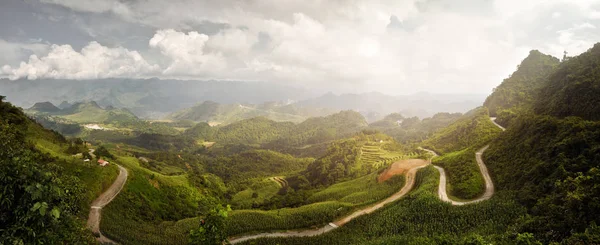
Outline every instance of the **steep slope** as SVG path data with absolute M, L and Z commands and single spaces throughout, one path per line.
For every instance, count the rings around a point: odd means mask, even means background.
M 596 44 L 593 48 L 577 57 L 571 58 L 564 62 L 548 76 L 533 103 L 535 113 L 518 113 L 505 132 L 493 141 L 484 158 L 496 182 L 498 189 L 515 192 L 518 201 L 527 208 L 529 213 L 517 227 L 519 232 L 530 232 L 545 243 L 562 240 L 564 244 L 598 244 L 598 231 L 596 224 L 600 223 L 600 218 L 596 213 L 600 206 L 600 126 L 599 122 L 600 104 L 598 87 L 600 74 L 600 44 Z
M 484 107 L 480 107 L 469 112 L 455 122 L 444 128 L 438 131 L 431 137 L 423 142 L 423 146 L 442 154 L 462 150 L 466 148 L 476 148 L 481 147 L 495 137 L 501 130 L 494 125 L 489 119 L 488 109 Z
M 110 184 L 116 174 L 111 167 L 103 168 L 87 164 L 82 164 L 80 159 L 75 159 L 65 152 L 72 151 L 87 150 L 81 143 L 70 142 L 55 132 L 49 131 L 25 116 L 21 110 L 3 101 L 4 97 L 0 95 L 0 181 L 2 201 L 0 208 L 0 221 L 2 228 L 0 234 L 0 244 L 37 244 L 41 243 L 56 244 L 63 243 L 94 244 L 91 233 L 84 229 L 80 217 L 85 216 L 90 203 L 97 193 L 101 192 L 105 184 Z
M 490 111 L 490 115 L 495 116 L 502 110 L 525 105 L 530 105 L 535 97 L 534 92 L 542 86 L 546 78 L 553 69 L 560 64 L 558 59 L 552 56 L 544 54 L 536 50 L 532 50 L 526 58 L 521 63 L 516 71 L 508 78 L 503 81 L 485 101 L 484 104 Z
M 600 43 L 598 43 L 586 52 L 576 57 L 570 58 L 559 66 L 550 76 L 544 88 L 540 91 L 539 96 L 535 104 L 535 111 L 540 114 L 545 114 L 561 118 L 572 116 L 577 116 L 587 120 L 600 120 L 600 93 Z

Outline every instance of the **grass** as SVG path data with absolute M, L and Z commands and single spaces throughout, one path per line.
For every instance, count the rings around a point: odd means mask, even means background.
M 485 183 L 476 161 L 475 156 L 475 150 L 468 148 L 463 150 L 450 153 L 444 155 L 433 159 L 433 163 L 442 167 L 446 171 L 448 180 L 447 189 L 449 196 L 459 201 L 463 200 L 474 199 L 485 192 Z
M 314 194 L 308 198 L 308 202 L 338 201 L 350 203 L 354 205 L 363 205 L 373 203 L 391 195 L 403 187 L 405 182 L 404 176 L 398 175 L 382 183 L 377 182 L 377 173 L 373 173 L 356 179 L 335 184 L 328 187 Z
M 347 203 L 335 202 L 323 202 L 308 205 L 297 208 L 287 208 L 276 210 L 265 211 L 261 210 L 235 210 L 231 212 L 227 221 L 227 234 L 231 236 L 247 233 L 253 233 L 265 231 L 294 229 L 319 226 L 332 221 L 337 217 L 352 211 L 352 205 Z M 186 244 L 188 240 L 189 231 L 198 227 L 200 222 L 200 217 L 188 218 L 176 221 L 149 222 L 136 220 L 125 217 L 120 217 L 118 227 L 110 226 L 106 226 L 105 219 L 114 219 L 114 213 L 107 213 L 103 210 L 103 217 L 101 227 L 104 234 L 114 240 L 123 244 Z
M 129 170 L 129 175 L 127 183 L 119 195 L 108 205 L 104 208 L 101 221 L 101 229 L 106 236 L 123 243 L 131 241 L 135 244 L 151 244 L 154 234 L 148 234 L 148 229 L 156 232 L 153 227 L 159 228 L 162 221 L 173 222 L 177 220 L 195 216 L 198 208 L 198 203 L 202 196 L 199 190 L 191 185 L 187 175 L 168 176 L 140 167 L 139 160 L 133 157 L 118 156 L 116 161 Z
M 246 209 L 251 208 L 255 205 L 261 204 L 267 201 L 272 197 L 277 194 L 281 187 L 279 184 L 269 178 L 260 178 L 253 180 L 251 185 L 247 188 L 237 193 L 231 198 L 233 208 Z M 254 193 L 256 193 L 257 197 L 253 197 Z
M 513 201 L 512 197 L 506 193 L 496 195 L 488 201 L 476 204 L 463 206 L 453 206 L 447 203 L 441 202 L 437 196 L 437 189 L 439 181 L 439 173 L 431 166 L 418 171 L 414 189 L 404 198 L 368 215 L 358 217 L 344 226 L 323 235 L 313 237 L 295 238 L 264 238 L 248 241 L 241 244 L 252 244 L 273 245 L 277 244 L 300 245 L 325 244 L 433 244 L 514 244 L 514 237 L 510 236 L 510 225 L 521 216 L 525 214 L 525 209 Z M 485 243 L 472 243 L 478 239 L 483 239 Z

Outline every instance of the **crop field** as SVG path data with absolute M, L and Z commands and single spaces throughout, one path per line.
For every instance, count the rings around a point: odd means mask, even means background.
M 257 205 L 262 203 L 268 200 L 275 195 L 276 195 L 281 188 L 280 184 L 279 184 L 270 178 L 259 178 L 252 181 L 253 183 L 247 188 L 237 193 L 231 198 L 233 208 L 246 209 L 252 208 L 253 204 Z
M 400 152 L 396 152 L 388 151 L 382 148 L 382 146 L 387 143 L 372 142 L 372 141 L 364 144 L 361 148 L 361 155 L 360 160 L 363 165 L 371 166 L 373 170 L 374 169 L 379 169 L 385 167 L 395 161 L 405 159 L 409 159 L 418 156 L 418 153 L 412 152 L 405 154 Z
M 337 217 L 346 214 L 352 210 L 352 205 L 347 203 L 335 202 L 323 202 L 308 205 L 297 208 L 286 208 L 282 209 L 265 211 L 259 210 L 235 210 L 231 212 L 227 222 L 227 234 L 231 236 L 242 234 L 276 230 L 299 229 L 297 228 L 316 227 L 331 222 Z M 149 222 L 139 221 L 114 217 L 115 213 L 103 214 L 102 230 L 104 235 L 124 244 L 186 244 L 188 240 L 189 231 L 198 227 L 200 221 L 199 217 L 183 219 L 178 221 Z M 111 225 L 106 225 L 104 221 L 107 217 L 111 219 Z
M 265 238 L 248 241 L 241 244 L 262 244 L 266 245 L 285 244 L 300 245 L 315 244 L 482 244 L 469 242 L 483 240 L 484 244 L 494 243 L 503 244 L 514 242 L 514 238 L 508 230 L 509 225 L 525 213 L 525 209 L 517 204 L 508 194 L 502 193 L 489 200 L 478 204 L 462 206 L 454 206 L 440 201 L 437 196 L 437 190 L 439 178 L 438 172 L 431 166 L 419 171 L 415 185 L 415 189 L 404 198 L 369 215 L 362 216 L 335 230 L 320 236 L 301 238 Z
M 399 190 L 404 186 L 405 181 L 404 176 L 398 175 L 382 183 L 378 183 L 377 178 L 378 177 L 377 173 L 373 173 L 356 179 L 335 184 L 330 186 L 325 189 L 318 192 L 309 197 L 308 201 L 312 203 L 314 202 L 331 201 L 335 200 L 343 202 L 347 202 L 356 205 L 364 205 L 372 203 L 387 197 Z

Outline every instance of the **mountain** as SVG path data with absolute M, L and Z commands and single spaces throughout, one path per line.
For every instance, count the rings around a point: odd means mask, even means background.
M 564 244 L 597 244 L 599 231 L 596 224 L 600 224 L 600 217 L 596 214 L 600 201 L 600 126 L 599 120 L 600 105 L 598 97 L 600 84 L 600 42 L 586 52 L 563 61 L 544 78 L 539 89 L 532 94 L 533 111 L 517 111 L 506 131 L 493 140 L 485 154 L 486 161 L 497 189 L 514 192 L 515 199 L 527 209 L 528 215 L 521 220 L 516 232 L 530 232 L 543 243 L 560 242 Z
M 262 145 L 270 149 L 278 149 L 290 147 L 298 147 L 326 142 L 350 136 L 369 126 L 361 114 L 351 111 L 343 111 L 324 117 L 318 117 L 310 118 L 298 124 L 287 122 L 278 122 L 262 117 L 258 117 L 246 119 L 222 126 L 211 127 L 206 123 L 200 123 L 185 131 L 184 135 L 190 137 L 207 141 L 215 141 L 219 144 L 241 144 Z
M 53 105 L 49 102 L 37 103 L 32 107 L 24 111 L 29 115 L 38 117 L 43 116 L 47 116 L 64 119 L 60 122 L 65 123 L 71 122 L 72 123 L 107 123 L 105 124 L 114 123 L 130 123 L 140 121 L 133 113 L 126 109 L 120 109 L 109 106 L 105 108 L 100 107 L 97 102 L 93 101 L 88 102 L 78 102 L 73 104 L 69 107 L 61 110 Z
M 487 97 L 484 104 L 490 111 L 490 115 L 495 116 L 502 110 L 525 105 L 530 106 L 535 97 L 534 92 L 538 90 L 543 84 L 546 78 L 555 67 L 559 65 L 560 61 L 556 58 L 552 56 L 544 54 L 536 50 L 532 50 L 526 58 L 521 63 L 516 71 L 508 78 L 503 81 L 499 86 L 495 88 L 493 93 Z
M 306 108 L 303 110 L 289 110 L 286 104 L 274 102 L 268 102 L 256 105 L 252 104 L 222 104 L 212 101 L 206 101 L 191 107 L 178 111 L 168 116 L 167 119 L 178 120 L 189 120 L 197 122 L 209 122 L 212 124 L 229 124 L 241 120 L 256 117 L 264 117 L 276 121 L 281 121 L 300 122 L 306 119 L 303 113 L 311 115 L 318 115 L 326 110 L 315 110 L 312 114 L 310 109 Z M 291 111 L 291 113 L 286 112 Z
M 206 81 L 159 79 L 155 78 L 147 79 L 113 79 L 77 80 L 51 79 L 23 80 L 12 81 L 7 79 L 0 79 L 0 93 L 6 95 L 8 100 L 21 107 L 29 107 L 38 101 L 48 101 L 59 104 L 63 101 L 97 101 L 99 105 L 104 106 L 111 105 L 118 108 L 128 108 L 138 116 L 144 118 L 160 118 L 179 110 L 190 107 L 201 101 L 214 101 L 218 103 L 250 103 L 257 104 L 269 101 L 301 100 L 317 96 L 313 92 L 300 88 L 283 85 L 279 83 L 228 81 Z
M 61 110 L 61 109 L 57 107 L 50 102 L 40 102 L 36 103 L 30 108 L 28 110 L 43 112 L 50 112 L 48 113 L 57 112 Z
M 70 104 L 70 103 L 66 101 L 62 101 L 58 106 L 58 108 L 63 109 L 64 109 L 68 108 L 72 106 L 72 104 Z
M 38 244 L 42 241 L 51 244 L 94 244 L 93 236 L 84 226 L 85 222 L 79 217 L 87 217 L 90 202 L 103 190 L 103 186 L 108 186 L 117 175 L 117 167 L 99 168 L 93 165 L 81 163 L 81 159 L 75 159 L 70 155 L 89 151 L 81 141 L 69 141 L 59 134 L 45 129 L 40 125 L 30 119 L 18 108 L 9 103 L 3 101 L 4 97 L 0 95 L 0 184 L 3 188 L 0 192 L 4 203 L 0 207 L 0 223 L 2 223 L 2 232 L 0 236 L 0 244 Z
M 416 116 L 421 118 L 430 117 L 439 112 L 458 112 L 462 113 L 480 105 L 484 101 L 485 95 L 469 94 L 457 94 L 453 95 L 447 94 L 432 94 L 423 92 L 410 95 L 391 96 L 376 92 L 356 94 L 345 94 L 337 95 L 332 93 L 328 93 L 316 98 L 300 101 L 295 104 L 302 106 L 308 106 L 320 108 L 331 108 L 337 110 L 351 110 L 358 111 L 366 117 L 368 122 L 373 122 L 381 119 L 386 115 L 393 113 L 399 113 L 405 116 L 410 117 Z
M 449 125 L 459 119 L 464 114 L 458 113 L 438 113 L 432 116 L 421 120 L 416 117 L 406 118 L 398 113 L 392 113 L 383 118 L 384 119 L 369 124 L 369 128 L 378 130 L 392 137 L 397 141 L 403 143 L 421 142 L 436 131 Z
M 580 117 L 586 120 L 600 120 L 600 79 L 600 43 L 598 43 L 586 52 L 576 57 L 573 57 L 564 62 L 550 75 L 547 82 L 544 87 L 540 90 L 538 99 L 535 104 L 535 111 L 540 114 L 550 115 L 555 117 L 562 118 L 570 116 L 575 116 Z

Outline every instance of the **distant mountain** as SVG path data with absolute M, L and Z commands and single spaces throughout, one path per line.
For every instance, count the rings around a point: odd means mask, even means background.
M 391 96 L 376 92 L 371 93 L 353 94 L 345 94 L 337 95 L 332 93 L 328 93 L 319 97 L 307 100 L 299 101 L 296 105 L 329 108 L 337 110 L 352 110 L 360 112 L 370 123 L 381 119 L 386 115 L 393 113 L 399 113 L 408 117 L 416 116 L 421 118 L 430 117 L 439 112 L 459 112 L 463 113 L 475 107 L 480 106 L 486 95 L 470 94 L 458 94 L 454 95 L 446 94 L 432 94 L 423 92 L 411 95 Z
M 283 85 L 278 83 L 256 82 L 222 81 L 165 80 L 153 78 L 151 79 L 117 79 L 75 80 L 47 79 L 11 81 L 7 79 L 0 79 L 0 93 L 8 97 L 5 99 L 21 107 L 29 107 L 38 101 L 47 101 L 58 104 L 64 101 L 95 101 L 102 106 L 112 105 L 117 108 L 128 108 L 138 116 L 145 118 L 160 118 L 179 110 L 193 106 L 199 102 L 208 100 L 226 104 L 235 103 L 247 103 L 258 104 L 269 101 L 303 100 L 318 95 L 305 89 Z
M 72 106 L 72 104 L 70 104 L 70 103 L 66 101 L 62 101 L 58 106 L 58 108 L 63 109 L 64 109 L 68 108 Z
M 27 110 L 33 110 L 41 112 L 57 112 L 61 110 L 61 109 L 57 107 L 50 102 L 39 102 L 37 103 L 36 103 L 30 108 Z
M 291 106 L 284 103 L 276 102 L 268 102 L 256 105 L 252 104 L 241 104 L 237 103 L 231 104 L 222 104 L 212 101 L 206 101 L 191 107 L 178 111 L 168 116 L 167 119 L 180 120 L 189 120 L 199 122 L 208 122 L 214 125 L 219 124 L 229 124 L 241 120 L 256 117 L 264 117 L 271 120 L 278 121 L 303 122 L 307 117 L 316 116 L 322 116 L 332 114 L 337 111 L 306 107 Z
M 540 87 L 544 85 L 545 78 L 552 72 L 554 68 L 560 64 L 559 60 L 552 56 L 544 54 L 536 50 L 532 50 L 526 58 L 521 63 L 516 71 L 508 78 L 504 80 L 484 102 L 484 106 L 488 107 L 492 116 L 496 116 L 500 110 L 507 109 L 519 106 L 530 105 L 536 95 L 534 94 Z
M 290 122 L 278 122 L 262 117 L 256 117 L 239 121 L 228 125 L 223 126 L 211 127 L 205 123 L 200 123 L 184 132 L 184 135 L 194 138 L 207 141 L 215 141 L 220 144 L 245 144 L 264 145 L 271 149 L 279 149 L 282 147 L 299 147 L 307 145 L 318 144 L 350 136 L 369 126 L 362 115 L 353 111 L 344 111 L 324 117 L 318 117 L 310 118 L 299 124 L 294 124 Z
M 61 110 L 53 105 L 49 102 L 37 103 L 32 107 L 24 111 L 27 112 L 26 113 L 37 117 L 44 116 L 56 117 L 62 119 L 61 122 L 84 123 L 132 123 L 140 120 L 133 113 L 126 109 L 119 109 L 109 106 L 105 108 L 100 107 L 95 101 L 90 101 L 88 102 L 79 102 L 75 103 L 70 107 Z

